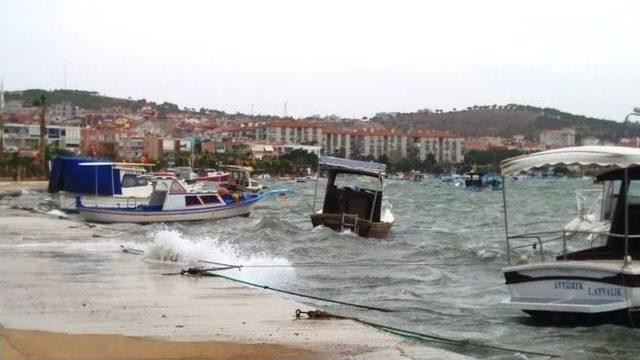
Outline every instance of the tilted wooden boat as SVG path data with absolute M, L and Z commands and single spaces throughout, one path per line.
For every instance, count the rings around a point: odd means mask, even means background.
M 319 161 L 320 167 L 328 169 L 328 177 L 325 197 L 322 209 L 315 211 L 315 197 L 314 201 L 314 212 L 310 215 L 313 226 L 323 225 L 337 231 L 350 231 L 362 237 L 370 237 L 383 238 L 387 236 L 394 222 L 394 218 L 389 209 L 383 212 L 382 203 L 386 165 L 379 163 L 351 160 L 332 157 L 321 157 Z M 358 177 L 363 176 L 369 180 L 369 184 Z
M 176 180 L 153 180 L 154 189 L 148 202 L 144 204 L 118 207 L 88 206 L 83 205 L 80 197 L 76 198 L 76 205 L 81 217 L 87 221 L 106 223 L 139 223 L 210 220 L 241 216 L 248 216 L 256 202 L 263 198 L 260 194 L 225 194 L 217 192 L 189 192 Z
M 265 190 L 266 186 L 252 179 L 251 174 L 253 168 L 245 166 L 225 165 L 221 168 L 229 174 L 228 181 L 222 185 L 232 191 L 237 191 L 253 193 L 259 193 Z

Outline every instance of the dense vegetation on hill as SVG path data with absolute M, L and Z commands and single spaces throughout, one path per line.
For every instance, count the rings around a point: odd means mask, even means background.
M 625 124 L 614 121 L 587 117 L 564 112 L 550 108 L 541 108 L 525 105 L 510 104 L 503 106 L 476 106 L 465 109 L 448 112 L 424 110 L 414 113 L 380 114 L 372 119 L 386 125 L 407 130 L 430 128 L 453 131 L 464 136 L 496 136 L 509 137 L 520 134 L 532 139 L 537 139 L 541 130 L 556 129 L 567 127 L 575 128 L 579 137 L 594 136 L 604 140 L 614 141 L 621 137 L 640 136 L 640 126 L 636 123 Z
M 141 100 L 133 100 L 102 96 L 98 92 L 75 90 L 53 90 L 47 92 L 47 100 L 50 105 L 64 102 L 68 102 L 86 109 L 96 110 L 102 108 L 118 106 L 134 110 L 147 105 L 147 101 L 143 99 Z M 30 90 L 6 92 L 6 99 L 22 101 L 25 106 L 30 106 L 37 97 L 46 90 L 39 89 L 28 89 Z

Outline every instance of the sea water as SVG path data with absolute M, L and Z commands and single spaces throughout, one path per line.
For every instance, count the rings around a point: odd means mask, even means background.
M 312 229 L 309 217 L 313 201 L 315 183 L 286 183 L 273 186 L 293 188 L 296 195 L 285 198 L 271 198 L 258 203 L 250 217 L 217 221 L 143 225 L 113 224 L 96 230 L 109 236 L 63 242 L 52 239 L 0 239 L 0 247 L 10 247 L 16 250 L 36 247 L 48 249 L 41 254 L 65 253 L 64 261 L 73 261 L 73 257 L 93 253 L 118 253 L 121 245 L 145 251 L 142 260 L 152 265 L 158 262 L 177 263 L 185 267 L 200 264 L 200 260 L 248 266 L 241 269 L 228 270 L 225 274 L 248 281 L 312 295 L 392 309 L 393 313 L 381 313 L 299 298 L 292 299 L 308 304 L 309 309 L 321 308 L 331 312 L 416 331 L 459 339 L 466 339 L 517 349 L 543 351 L 581 359 L 636 359 L 640 354 L 640 331 L 621 326 L 562 327 L 536 323 L 519 311 L 502 308 L 499 303 L 509 295 L 500 269 L 506 265 L 502 193 L 498 191 L 469 191 L 435 180 L 419 182 L 388 181 L 384 200 L 392 205 L 395 223 L 387 239 L 364 239 L 347 232 L 341 233 L 320 227 Z M 522 180 L 507 183 L 510 234 L 559 229 L 576 216 L 575 190 L 592 186 L 589 180 Z M 30 192 L 18 197 L 0 199 L 0 206 L 29 206 L 54 216 L 60 215 L 47 199 L 47 194 Z M 509 353 L 433 343 L 437 346 L 483 358 L 506 359 L 522 357 Z M 338 266 L 287 267 L 292 264 L 343 264 Z M 560 249 L 561 243 L 544 248 L 550 252 Z M 536 251 L 531 246 L 527 255 L 534 256 Z M 277 265 L 273 267 L 251 267 L 263 265 Z

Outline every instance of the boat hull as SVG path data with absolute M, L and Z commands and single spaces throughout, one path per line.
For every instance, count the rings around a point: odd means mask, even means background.
M 69 212 L 77 212 L 76 203 L 76 198 L 81 195 L 83 204 L 88 207 L 122 207 L 135 206 L 139 204 L 144 204 L 148 203 L 148 196 L 124 196 L 120 195 L 110 196 L 100 196 L 80 194 L 66 193 L 61 192 L 56 194 L 52 194 L 52 198 L 54 202 L 62 211 Z
M 359 218 L 357 220 L 357 229 L 356 234 L 362 237 L 385 238 L 393 225 L 393 222 L 373 222 Z M 311 215 L 311 220 L 314 227 L 321 225 L 332 229 L 336 231 L 342 231 L 343 227 L 342 222 L 342 215 L 338 214 L 328 214 L 319 213 Z
M 504 306 L 522 311 L 539 319 L 566 323 L 595 322 L 618 322 L 622 319 L 640 325 L 640 273 L 638 268 L 623 268 L 621 261 L 614 262 L 558 261 L 559 262 L 516 266 L 502 269 L 511 298 L 501 301 Z
M 252 209 L 257 201 L 253 200 L 240 203 L 213 208 L 188 210 L 164 211 L 138 211 L 127 209 L 120 210 L 116 209 L 105 209 L 85 207 L 79 208 L 79 213 L 83 219 L 90 222 L 107 223 L 141 223 L 164 222 L 190 221 L 207 220 L 214 220 L 240 216 L 249 216 Z

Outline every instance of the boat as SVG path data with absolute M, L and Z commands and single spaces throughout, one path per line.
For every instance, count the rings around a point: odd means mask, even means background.
M 293 189 L 287 188 L 277 188 L 275 189 L 270 189 L 264 192 L 265 197 L 276 197 L 280 198 L 285 197 L 290 197 L 294 195 L 295 195 L 295 191 Z
M 507 259 L 509 265 L 502 270 L 510 297 L 501 302 L 509 308 L 520 310 L 536 318 L 563 324 L 620 323 L 632 326 L 640 325 L 640 262 L 633 261 L 640 258 L 640 198 L 637 193 L 640 188 L 640 149 L 610 146 L 579 146 L 546 151 L 504 160 L 501 165 L 502 178 L 536 167 L 558 165 L 586 165 L 600 168 L 595 180 L 604 183 L 607 190 L 603 199 L 604 217 L 610 219 L 609 229 L 601 232 L 551 229 L 534 233 L 514 235 L 509 232 L 506 202 L 506 194 L 503 189 Z M 583 241 L 580 236 L 594 235 L 602 241 Z M 519 255 L 517 264 L 512 264 L 511 259 Z M 549 252 L 554 252 L 555 257 L 549 258 Z
M 354 160 L 325 156 L 319 159 L 319 167 L 328 171 L 326 190 L 322 209 L 316 210 L 316 201 L 318 190 L 318 182 L 317 180 L 312 214 L 310 216 L 314 227 L 322 225 L 337 231 L 350 231 L 362 237 L 385 238 L 394 224 L 394 217 L 389 209 L 383 209 L 382 202 L 386 164 Z
M 465 173 L 463 177 L 463 183 L 465 188 L 474 188 L 478 189 L 484 187 L 483 179 L 484 177 L 484 173 L 473 171 L 474 172 Z
M 405 180 L 416 182 L 420 182 L 424 179 L 424 175 L 418 171 L 412 170 L 403 174 L 402 179 Z
M 188 191 L 179 180 L 171 179 L 169 180 L 152 180 L 153 191 L 148 202 L 140 204 L 128 204 L 124 206 L 87 206 L 83 204 L 81 196 L 76 197 L 76 207 L 81 217 L 86 221 L 104 223 L 140 223 L 211 220 L 240 216 L 249 216 L 251 210 L 256 203 L 263 198 L 261 194 L 244 194 L 232 193 L 225 189 L 220 188 L 219 191 L 196 192 Z
M 145 167 L 154 166 L 149 164 L 130 163 L 103 161 L 91 158 L 79 157 L 58 156 L 52 160 L 51 174 L 48 186 L 48 190 L 55 204 L 63 211 L 72 212 L 76 211 L 75 199 L 78 195 L 82 195 L 86 205 L 111 205 L 115 206 L 142 201 L 151 195 L 152 187 L 145 176 L 146 172 Z
M 463 178 L 463 176 L 455 173 L 450 173 L 452 174 L 445 175 L 441 175 L 440 178 L 441 181 L 444 182 L 457 184 L 461 182 Z
M 267 187 L 254 180 L 251 177 L 251 173 L 253 168 L 246 166 L 226 165 L 221 168 L 229 173 L 229 181 L 222 185 L 232 191 L 248 192 L 253 193 L 258 193 L 264 191 Z
M 487 188 L 495 190 L 499 190 L 501 185 L 501 180 L 497 177 L 490 173 L 488 174 L 476 171 L 465 173 L 460 184 L 464 185 L 464 188 L 471 189 L 481 190 Z
M 311 181 L 315 180 L 314 179 L 312 176 L 308 175 L 309 176 L 299 176 L 295 178 L 295 181 L 299 183 L 303 183 Z
M 219 171 L 214 169 L 202 169 L 202 171 L 199 171 L 199 176 L 195 180 L 195 182 L 213 182 L 219 184 L 225 183 L 229 181 L 230 175 L 228 172 Z

